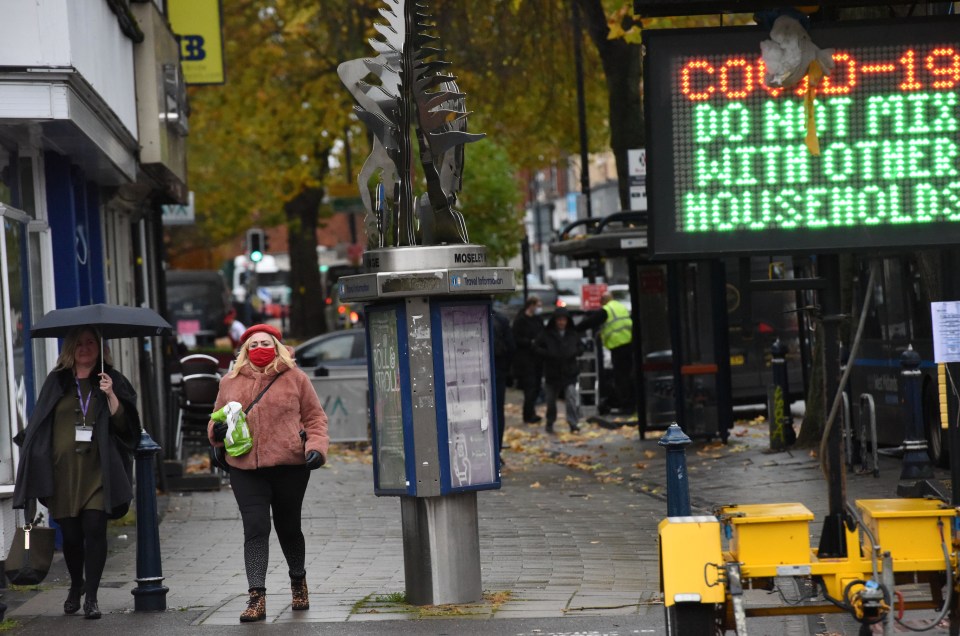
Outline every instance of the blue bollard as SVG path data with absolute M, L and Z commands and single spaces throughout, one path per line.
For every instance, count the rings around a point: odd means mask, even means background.
M 687 471 L 685 457 L 685 446 L 691 443 L 691 440 L 676 423 L 670 425 L 663 437 L 659 440 L 658 444 L 666 448 L 667 490 L 668 517 L 690 516 L 691 512 Z
M 903 409 L 904 434 L 902 467 L 898 489 L 898 496 L 919 496 L 917 480 L 933 479 L 933 469 L 927 451 L 927 444 L 924 433 L 922 409 L 922 373 L 919 368 L 922 359 L 909 345 L 900 358 L 902 395 L 901 402 Z
M 156 495 L 155 456 L 161 449 L 144 429 L 135 453 L 136 463 L 137 563 L 136 570 L 138 587 L 130 591 L 135 596 L 135 611 L 142 612 L 166 611 L 166 601 L 167 587 L 162 585 L 163 580 L 159 536 L 159 524 Z

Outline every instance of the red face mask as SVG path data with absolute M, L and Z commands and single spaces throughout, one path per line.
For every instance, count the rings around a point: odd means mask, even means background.
M 263 368 L 272 362 L 276 356 L 276 352 L 274 348 L 270 347 L 259 347 L 257 348 L 248 350 L 248 356 L 252 363 L 258 367 Z

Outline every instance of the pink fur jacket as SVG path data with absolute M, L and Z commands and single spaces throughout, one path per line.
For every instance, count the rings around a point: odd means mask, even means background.
M 281 362 L 280 376 L 246 415 L 253 442 L 251 451 L 238 457 L 226 456 L 230 467 L 246 470 L 275 466 L 304 464 L 307 451 L 316 450 L 321 453 L 326 461 L 329 442 L 326 415 L 309 378 L 301 369 L 284 367 Z M 231 401 L 239 402 L 244 410 L 276 375 L 273 371 L 261 372 L 246 364 L 234 377 L 226 376 L 221 381 L 214 411 L 218 410 Z M 214 446 L 222 446 L 223 442 L 215 442 L 213 436 L 213 421 L 208 422 L 208 437 Z M 306 443 L 301 440 L 300 431 L 306 431 Z

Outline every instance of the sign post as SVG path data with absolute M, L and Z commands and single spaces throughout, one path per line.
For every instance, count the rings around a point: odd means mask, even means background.
M 410 0 L 391 0 L 378 14 L 386 21 L 375 25 L 382 38 L 369 40 L 379 56 L 342 62 L 337 73 L 358 104 L 354 110 L 373 135 L 372 151 L 358 177 L 360 199 L 367 211 L 368 249 L 363 258 L 366 273 L 339 279 L 340 300 L 366 302 L 368 361 L 376 495 L 399 495 L 401 502 L 407 602 L 418 605 L 476 602 L 482 598 L 476 491 L 499 487 L 498 427 L 493 363 L 491 295 L 515 290 L 513 269 L 489 266 L 485 247 L 469 243 L 464 215 L 456 208 L 463 172 L 463 146 L 484 136 L 467 132 L 465 97 L 448 71 L 424 5 Z M 416 195 L 413 165 L 419 159 L 427 193 Z M 382 80 L 376 91 L 370 92 L 370 73 Z
M 339 298 L 349 302 L 367 302 L 366 311 L 371 425 L 373 441 L 375 494 L 400 496 L 408 601 L 414 604 L 470 603 L 482 597 L 476 491 L 499 488 L 498 430 L 494 385 L 491 294 L 514 290 L 513 269 L 486 266 L 486 250 L 480 245 L 396 248 L 368 251 L 363 255 L 367 273 L 340 278 Z

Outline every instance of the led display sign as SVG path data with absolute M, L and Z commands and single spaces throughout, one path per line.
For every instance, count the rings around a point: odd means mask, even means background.
M 658 257 L 758 253 L 825 252 L 865 248 L 915 247 L 960 244 L 960 20 L 943 18 L 882 24 L 837 23 L 812 29 L 811 38 L 821 48 L 834 48 L 835 69 L 816 92 L 815 114 L 821 154 L 813 157 L 805 143 L 807 128 L 803 101 L 807 83 L 788 89 L 773 89 L 763 82 L 765 71 L 758 44 L 769 35 L 759 28 L 648 31 L 644 33 L 648 176 L 652 252 Z

